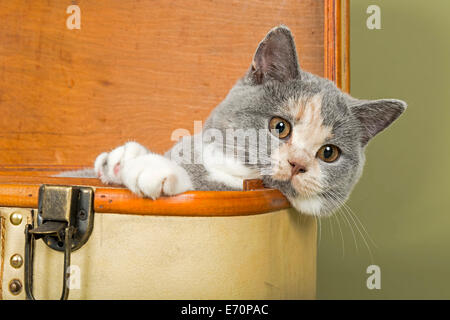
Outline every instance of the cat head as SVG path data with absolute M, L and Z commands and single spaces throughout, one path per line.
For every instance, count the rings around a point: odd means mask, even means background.
M 260 43 L 254 55 L 252 63 L 244 77 L 238 81 L 221 104 L 212 113 L 204 126 L 224 131 L 234 129 L 263 131 L 269 140 L 277 140 L 277 148 L 270 150 L 264 158 L 258 150 L 261 146 L 261 140 L 254 144 L 247 139 L 236 139 L 233 146 L 245 151 L 245 158 L 240 160 L 245 163 L 249 153 L 256 152 L 259 159 L 257 163 L 246 163 L 248 167 L 260 169 L 266 186 L 279 189 L 301 213 L 315 215 L 329 215 L 343 204 L 361 175 L 364 162 L 364 150 L 369 141 L 377 134 L 386 128 L 403 113 L 406 107 L 406 102 L 393 99 L 371 100 L 361 100 L 354 98 L 338 89 L 333 82 L 311 74 L 300 69 L 293 37 L 289 29 L 282 25 L 271 30 Z

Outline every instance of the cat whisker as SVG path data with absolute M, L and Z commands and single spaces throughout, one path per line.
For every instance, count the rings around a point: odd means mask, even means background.
M 319 231 L 318 240 L 318 245 L 320 246 L 321 241 L 321 237 L 322 229 L 320 217 L 319 215 L 314 215 L 315 221 L 316 219 L 316 223 L 318 226 Z M 312 197 L 313 195 L 309 192 L 306 189 L 305 192 L 307 197 Z
M 345 208 L 341 205 L 344 204 L 336 197 L 331 193 L 328 193 L 329 196 L 332 197 L 334 204 L 338 207 L 337 214 L 342 213 L 343 216 L 349 226 L 350 230 L 351 230 L 352 234 L 355 244 L 356 249 L 358 250 L 358 247 L 355 233 L 353 227 L 348 219 L 346 214 L 345 211 L 342 211 L 342 208 Z
M 334 236 L 333 221 L 331 216 L 329 220 L 330 232 L 331 236 L 334 241 L 335 236 Z
M 355 234 L 348 220 L 340 207 L 340 205 L 337 200 L 334 199 L 331 194 L 327 193 L 328 196 L 332 198 L 328 198 L 328 202 L 329 200 L 331 202 L 333 206 L 338 208 L 334 215 L 332 216 L 335 216 L 339 226 L 341 234 L 342 240 L 342 242 L 344 242 L 343 233 L 342 234 L 342 229 L 340 226 L 340 222 L 339 218 L 341 213 L 344 217 L 344 219 L 347 223 L 352 232 L 352 234 L 355 244 L 355 245 L 357 249 L 357 244 Z
M 356 219 L 355 223 L 356 227 L 357 225 L 356 221 L 357 222 L 358 222 L 366 235 L 369 239 L 372 244 L 377 248 L 379 248 L 378 247 L 375 242 L 370 235 L 361 221 L 351 208 L 345 203 L 343 203 L 344 206 L 348 208 L 350 214 Z M 335 193 L 340 194 L 339 192 L 335 191 Z M 361 231 L 360 232 L 361 234 Z
M 342 257 L 346 256 L 345 255 L 345 243 L 343 234 L 341 226 L 339 219 L 339 216 L 337 215 L 332 215 L 335 217 L 338 224 L 339 229 L 341 237 L 342 243 Z
M 368 242 L 367 241 L 364 235 L 361 231 L 352 215 L 351 209 L 341 200 L 339 199 L 337 195 L 330 192 L 328 192 L 328 195 L 332 197 L 338 202 L 345 211 L 342 211 L 340 208 L 339 211 L 342 212 L 345 216 L 349 215 L 353 222 L 358 232 L 362 238 L 365 245 L 368 251 L 371 261 L 373 261 L 373 254 Z M 357 249 L 357 244 L 355 239 L 355 245 Z M 347 212 L 347 214 L 344 213 Z
M 320 247 L 321 239 L 321 224 L 320 217 L 316 215 L 314 215 L 314 217 L 316 221 L 316 223 L 318 226 L 319 231 L 318 244 Z

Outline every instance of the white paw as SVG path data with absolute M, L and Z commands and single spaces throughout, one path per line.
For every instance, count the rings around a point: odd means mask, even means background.
M 108 153 L 104 152 L 97 157 L 94 164 L 94 168 L 97 175 L 103 183 L 110 183 L 121 184 L 123 183 L 120 177 L 120 173 L 123 167 L 124 163 L 130 160 L 135 158 L 149 153 L 149 150 L 139 144 L 135 142 L 129 142 L 115 149 Z
M 149 153 L 149 154 L 132 159 L 125 163 L 121 172 L 121 177 L 123 184 L 136 194 L 148 197 L 155 199 L 163 195 L 171 196 L 193 189 L 193 187 L 189 176 L 183 168 L 174 162 L 160 155 Z

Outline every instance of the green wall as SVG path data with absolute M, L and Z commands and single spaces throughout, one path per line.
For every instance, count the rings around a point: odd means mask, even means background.
M 360 98 L 397 98 L 405 100 L 409 105 L 407 111 L 394 125 L 374 139 L 366 150 L 367 160 L 363 176 L 353 192 L 348 204 L 363 223 L 376 245 L 369 243 L 373 255 L 372 259 L 359 232 L 355 230 L 356 243 L 343 213 L 331 219 L 322 219 L 318 263 L 318 299 L 338 298 L 347 299 L 389 299 L 424 298 L 450 299 L 450 92 L 450 0 L 351 0 L 350 62 L 351 66 L 351 95 Z M 369 290 L 366 286 L 366 267 L 372 263 L 381 267 L 381 290 Z M 372 4 L 380 5 L 381 11 L 381 30 L 370 30 L 366 27 L 367 7 Z M 344 251 L 337 219 L 339 218 L 344 240 Z

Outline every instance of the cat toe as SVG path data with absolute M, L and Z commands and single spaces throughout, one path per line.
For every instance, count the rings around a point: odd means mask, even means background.
M 123 182 L 121 178 L 121 171 L 124 163 L 145 154 L 149 153 L 148 149 L 139 144 L 135 142 L 129 142 L 125 144 L 114 149 L 110 153 L 105 152 L 99 155 L 95 161 L 94 166 L 96 174 L 100 178 L 103 183 L 110 184 L 122 184 Z
M 170 174 L 164 174 L 158 173 L 150 169 L 151 170 L 145 170 L 139 175 L 137 184 L 140 190 L 143 195 L 152 199 L 155 200 L 163 195 L 163 191 L 165 183 L 169 180 L 173 180 L 174 176 Z
M 192 184 L 186 171 L 175 163 L 159 155 L 153 154 L 149 154 L 144 156 L 127 161 L 123 167 L 121 173 L 123 183 L 134 193 L 140 196 L 144 196 L 154 200 L 164 195 L 170 196 L 184 192 L 192 188 Z
M 105 170 L 105 167 L 107 163 L 107 159 L 108 153 L 104 152 L 97 157 L 94 163 L 94 169 L 97 176 L 97 177 L 101 179 L 104 174 Z
M 127 161 L 131 159 L 133 159 L 142 155 L 148 154 L 150 152 L 148 149 L 136 142 L 130 141 L 123 145 L 123 150 L 122 161 Z

